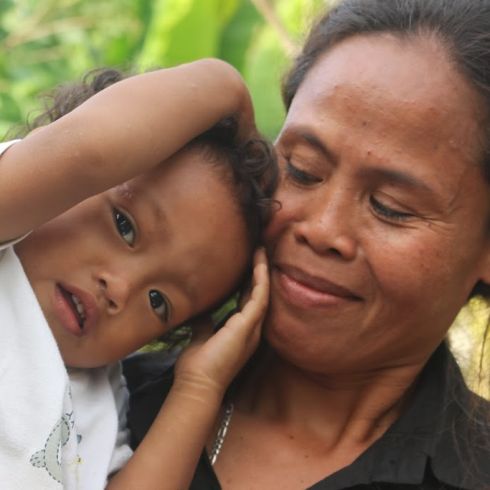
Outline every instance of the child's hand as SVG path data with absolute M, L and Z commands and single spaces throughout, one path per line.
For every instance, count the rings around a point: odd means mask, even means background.
M 264 250 L 260 249 L 255 253 L 252 290 L 241 311 L 231 316 L 222 328 L 213 335 L 211 321 L 205 321 L 196 327 L 192 342 L 180 357 L 177 363 L 175 373 L 175 383 L 182 386 L 193 387 L 206 390 L 210 389 L 221 396 L 231 381 L 255 350 L 259 342 L 261 325 L 267 309 L 269 294 L 269 280 L 266 256 Z

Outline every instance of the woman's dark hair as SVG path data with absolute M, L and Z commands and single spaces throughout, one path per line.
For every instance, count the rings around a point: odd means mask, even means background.
M 433 35 L 442 42 L 452 62 L 481 95 L 486 111 L 486 119 L 485 126 L 482 130 L 483 136 L 482 167 L 485 178 L 490 184 L 490 0 L 345 0 L 320 18 L 312 29 L 301 51 L 283 82 L 283 99 L 287 109 L 305 77 L 321 55 L 340 42 L 352 36 L 388 33 L 402 37 Z M 490 286 L 479 281 L 470 296 L 480 295 L 490 300 Z
M 275 204 L 272 196 L 277 186 L 278 178 L 278 170 L 275 154 L 270 143 L 258 135 L 254 138 L 244 142 L 238 140 L 238 124 L 235 118 L 230 117 L 221 121 L 213 127 L 190 142 L 188 146 L 201 148 L 207 153 L 209 161 L 217 166 L 229 167 L 231 173 L 224 172 L 234 187 L 234 195 L 246 222 L 251 246 L 255 247 L 260 241 L 263 228 L 267 224 Z M 61 85 L 44 97 L 44 111 L 27 124 L 28 131 L 57 120 L 74 109 L 96 93 L 125 78 L 125 74 L 115 69 L 105 68 L 91 71 L 85 75 L 81 82 Z

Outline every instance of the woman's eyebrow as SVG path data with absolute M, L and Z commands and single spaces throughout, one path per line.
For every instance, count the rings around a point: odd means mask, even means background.
M 383 167 L 366 166 L 361 168 L 359 172 L 360 178 L 381 180 L 387 182 L 416 190 L 417 189 L 431 194 L 435 194 L 435 191 L 423 181 L 413 176 L 403 172 L 389 168 Z
M 323 141 L 318 137 L 306 128 L 302 126 L 291 126 L 284 132 L 283 136 L 286 141 L 300 140 L 305 142 L 318 151 L 335 166 L 338 162 L 338 157 L 336 153 L 328 147 L 327 143 Z
M 329 160 L 333 165 L 337 165 L 338 159 L 337 155 L 330 149 L 326 143 L 313 134 L 309 132 L 301 131 L 299 134 L 300 137 L 309 143 L 309 145 L 313 147 L 323 154 L 325 158 Z
M 428 194 L 435 194 L 435 190 L 423 181 L 418 179 L 412 175 L 391 168 L 370 166 L 368 167 L 363 167 L 360 171 L 361 178 L 374 178 L 403 186 L 409 188 L 421 190 Z M 303 126 L 289 126 L 283 135 L 286 145 L 293 141 L 304 141 L 310 146 L 318 151 L 335 166 L 337 165 L 339 160 L 337 155 L 327 144 L 327 143 L 319 138 L 313 133 Z

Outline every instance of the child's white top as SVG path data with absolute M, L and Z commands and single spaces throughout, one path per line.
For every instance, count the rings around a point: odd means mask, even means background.
M 67 372 L 53 336 L 11 243 L 0 246 L 0 469 L 0 487 L 10 490 L 43 489 L 65 489 L 96 490 L 104 488 L 108 474 L 122 467 L 131 454 L 127 441 L 128 433 L 125 424 L 127 392 L 119 365 L 89 370 L 78 369 Z M 0 143 L 0 155 L 10 145 Z

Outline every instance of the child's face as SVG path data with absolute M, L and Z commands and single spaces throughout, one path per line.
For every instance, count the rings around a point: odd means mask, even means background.
M 196 150 L 185 150 L 158 168 L 123 185 L 88 199 L 34 231 L 15 247 L 67 365 L 75 367 L 97 367 L 121 358 L 190 318 L 205 311 L 227 295 L 237 284 L 247 264 L 250 252 L 245 223 L 232 196 L 233 190 L 223 180 L 219 173 L 222 169 L 201 161 L 204 157 Z

